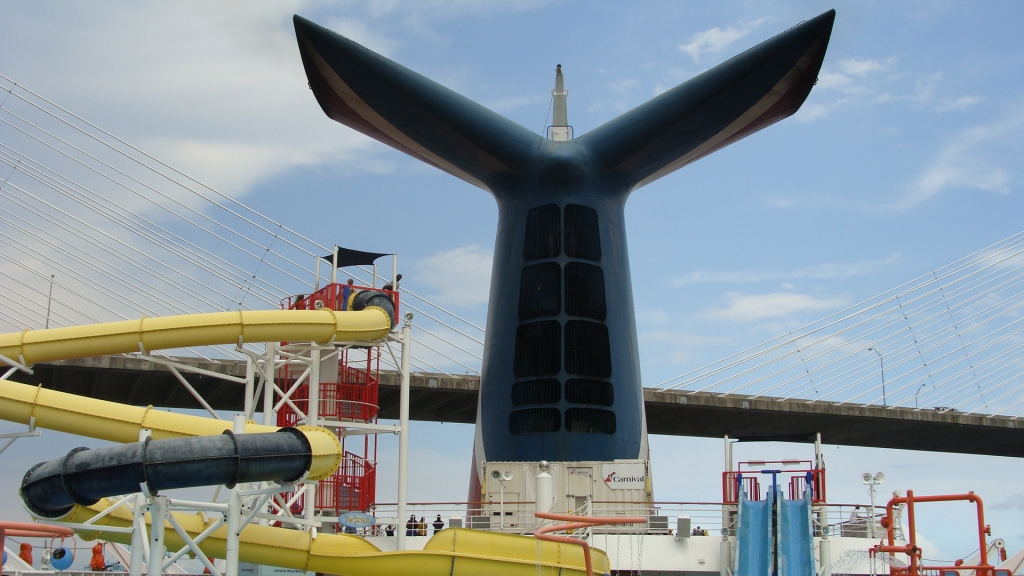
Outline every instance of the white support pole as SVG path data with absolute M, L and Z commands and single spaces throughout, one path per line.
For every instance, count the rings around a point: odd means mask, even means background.
M 725 434 L 724 439 L 724 468 L 726 472 L 733 472 L 732 445 L 729 436 Z M 731 518 L 731 513 L 730 506 L 723 504 L 722 511 L 722 518 L 723 540 L 727 538 L 727 531 L 729 527 Z M 729 486 L 728 490 L 733 490 L 733 486 Z
M 824 536 L 819 543 L 819 552 L 820 576 L 831 576 L 831 564 L 830 541 L 827 536 Z
M 870 492 L 870 516 L 868 520 L 869 524 L 869 537 L 874 541 L 876 537 L 875 532 L 875 527 L 876 519 L 875 521 L 876 508 L 875 504 L 876 488 L 876 483 L 872 478 L 872 482 L 869 486 Z
M 304 498 L 303 518 L 310 522 L 315 521 L 315 515 L 316 493 L 317 484 L 315 482 L 305 483 L 303 490 L 305 491 Z M 312 531 L 313 527 L 308 525 L 305 529 Z
M 307 423 L 311 426 L 320 426 L 319 410 L 321 374 L 321 351 L 314 342 L 310 352 L 311 363 L 308 390 Z M 304 506 L 304 519 L 311 521 L 315 520 L 316 483 L 309 483 L 305 485 Z M 334 253 L 337 254 L 337 246 Z
M 337 276 L 337 272 L 338 250 L 338 246 L 334 245 L 332 256 L 332 261 L 331 282 L 332 284 L 336 283 Z
M 413 313 L 406 313 L 401 335 L 402 346 L 401 357 L 401 367 L 399 444 L 397 513 L 398 519 L 396 548 L 400 550 L 406 550 L 406 531 L 404 527 L 407 508 L 409 422 L 410 368 L 411 323 L 413 318 Z
M 320 274 L 321 258 L 316 256 L 315 275 L 315 280 L 313 288 L 314 292 L 319 290 L 320 284 Z
M 146 537 L 145 528 L 145 506 L 146 498 L 142 493 L 135 494 L 133 512 L 133 527 L 130 552 L 129 576 L 141 576 L 145 555 L 145 542 Z
M 398 282 L 397 279 L 397 254 L 392 254 L 392 275 L 391 282 L 393 287 L 397 287 Z
M 731 568 L 732 562 L 731 541 L 727 538 L 724 537 L 720 543 L 720 556 L 719 561 L 720 567 L 719 572 L 720 576 L 732 576 L 732 570 Z
M 244 390 L 243 411 L 247 418 L 254 414 L 255 398 L 254 400 L 255 386 L 255 362 L 253 358 L 247 354 L 246 359 L 245 386 Z
M 237 486 L 229 491 L 229 500 L 227 516 L 227 534 L 225 554 L 225 572 L 224 576 L 238 576 L 239 552 L 241 504 Z
M 276 352 L 277 347 L 275 342 L 268 342 L 266 345 L 266 357 L 264 365 L 265 378 L 263 392 L 263 425 L 273 425 L 276 421 L 276 415 L 273 408 L 274 403 L 273 398 L 273 393 L 275 380 Z
M 310 374 L 308 382 L 308 404 L 306 412 L 309 426 L 319 426 L 319 396 L 321 377 L 320 371 L 321 365 L 321 350 L 314 344 L 310 352 L 311 361 Z
M 164 537 L 168 500 L 166 496 L 157 495 L 151 498 L 151 521 L 149 553 L 148 572 L 151 576 L 158 576 L 163 563 L 163 559 L 166 553 L 166 546 Z
M 819 543 L 819 576 L 831 576 L 831 557 L 829 533 L 829 523 L 827 503 L 824 502 L 816 507 L 816 515 L 821 535 L 821 539 Z M 817 433 L 815 437 L 815 456 L 814 469 L 819 469 L 824 473 L 825 465 L 822 448 L 821 439 L 821 434 Z
M 226 518 L 227 532 L 225 554 L 225 576 L 238 576 L 238 562 L 241 508 L 241 502 L 239 494 L 240 486 L 236 485 L 228 491 L 228 509 Z M 244 414 L 235 414 L 233 424 L 233 434 L 245 434 L 246 418 Z
M 376 289 L 377 275 L 377 266 L 375 262 L 373 265 L 373 271 L 372 273 L 373 275 L 371 287 Z
M 535 478 L 535 512 L 542 513 L 550 513 L 553 507 L 554 493 L 553 477 L 548 472 L 550 464 L 546 461 L 539 461 L 539 472 Z M 544 520 L 540 518 L 536 518 L 536 526 L 540 527 Z

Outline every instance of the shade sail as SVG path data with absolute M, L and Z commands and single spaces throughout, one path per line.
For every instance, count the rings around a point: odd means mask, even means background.
M 337 268 L 360 265 L 372 265 L 377 258 L 392 254 L 366 252 L 344 248 L 339 246 L 337 249 Z M 325 261 L 333 262 L 333 255 L 329 255 L 321 256 Z

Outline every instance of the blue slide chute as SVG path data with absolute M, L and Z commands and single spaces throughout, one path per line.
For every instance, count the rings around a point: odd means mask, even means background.
M 768 499 L 760 501 L 753 501 L 748 499 L 745 490 L 741 489 L 740 494 L 737 540 L 737 568 L 734 576 L 764 576 L 771 574 L 773 550 L 772 541 L 772 501 Z
M 778 519 L 778 576 L 815 576 L 815 566 L 810 493 L 808 489 L 800 500 L 779 500 Z

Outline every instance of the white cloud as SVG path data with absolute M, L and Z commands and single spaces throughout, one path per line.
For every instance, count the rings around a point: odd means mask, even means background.
M 832 67 L 826 68 L 819 73 L 816 88 L 820 90 L 834 90 L 849 94 L 869 92 L 877 88 L 878 83 L 887 78 L 887 74 L 893 71 L 896 65 L 895 59 L 887 59 L 882 61 L 869 60 L 845 59 L 839 61 Z
M 548 3 L 548 0 L 506 0 L 502 2 L 495 2 L 487 0 L 376 0 L 365 4 L 367 13 L 374 18 L 393 18 L 398 17 L 404 20 L 418 20 L 443 21 L 451 19 L 500 13 L 514 13 L 538 8 Z
M 763 18 L 737 27 L 730 27 L 723 29 L 716 27 L 698 33 L 692 36 L 689 42 L 679 46 L 680 50 L 688 54 L 696 61 L 704 54 L 718 52 L 738 40 L 744 37 L 767 20 Z
M 819 73 L 815 87 L 817 90 L 844 89 L 852 84 L 853 80 L 847 76 L 843 74 L 832 72 L 823 71 Z
M 1024 493 L 1017 493 L 1009 496 L 1003 501 L 992 505 L 993 510 L 1009 510 L 1024 511 Z
M 712 271 L 700 270 L 672 279 L 672 286 L 682 286 L 703 283 L 749 283 L 767 281 L 802 279 L 822 279 L 845 278 L 875 273 L 898 264 L 902 258 L 900 253 L 894 253 L 884 258 L 852 262 L 834 263 L 824 263 L 809 267 L 783 272 L 729 271 Z
M 293 167 L 363 155 L 373 146 L 367 138 L 326 121 L 307 87 L 307 80 L 298 59 L 291 14 L 305 10 L 305 1 L 250 4 L 245 11 L 226 3 L 179 3 L 172 9 L 160 4 L 136 3 L 103 9 L 84 5 L 66 6 L 60 19 L 20 4 L 19 27 L 9 29 L 0 47 L 16 63 L 3 72 L 26 86 L 72 108 L 77 113 L 102 126 L 116 126 L 113 132 L 202 180 L 210 180 L 234 197 L 246 194 L 255 182 Z M 339 30 L 381 51 L 391 42 L 363 24 L 338 18 Z
M 941 149 L 910 186 L 909 191 L 890 208 L 905 210 L 913 208 L 948 189 L 965 188 L 981 190 L 1005 194 L 1009 193 L 1010 172 L 1002 167 L 994 165 L 975 150 L 984 144 L 1001 139 L 1018 130 L 1024 121 L 1024 113 L 996 123 L 973 127 L 963 132 Z
M 646 354 L 658 358 L 659 362 L 666 361 L 670 364 L 678 366 L 687 364 L 697 357 L 699 350 L 707 351 L 709 349 L 714 350 L 718 347 L 724 347 L 733 344 L 732 339 L 721 336 L 708 336 L 687 332 L 668 329 L 642 330 L 638 335 Z
M 847 304 L 847 300 L 839 298 L 821 299 L 809 295 L 789 292 L 779 292 L 770 294 L 744 295 L 736 293 L 727 294 L 728 304 L 723 307 L 714 307 L 702 315 L 705 319 L 739 322 L 746 322 L 785 317 L 802 312 L 820 312 L 840 307 Z
M 895 57 L 881 60 L 847 58 L 828 66 L 820 71 L 811 99 L 801 109 L 797 116 L 798 121 L 808 122 L 819 119 L 839 108 L 852 105 L 878 105 L 903 102 L 918 106 L 930 106 L 934 112 L 945 112 L 969 108 L 985 99 L 976 95 L 953 96 L 940 96 L 945 76 L 941 71 L 915 73 L 899 71 Z
M 962 96 L 958 98 L 946 98 L 940 99 L 935 107 L 935 111 L 939 112 L 943 112 L 966 109 L 985 100 L 985 97 L 969 95 L 970 96 Z
M 921 532 L 917 531 L 916 533 L 916 543 L 922 550 L 924 557 L 936 559 L 946 558 L 945 553 L 931 540 L 924 536 Z M 905 560 L 907 556 L 899 555 L 896 557 L 901 560 Z
M 632 90 L 639 86 L 639 81 L 632 78 L 625 78 L 610 83 L 609 86 L 613 91 L 620 92 Z
M 885 70 L 888 64 L 872 60 L 859 60 L 851 58 L 838 61 L 837 65 L 842 72 L 848 75 L 857 76 L 862 76 L 869 73 Z
M 437 253 L 420 261 L 416 266 L 419 280 L 435 289 L 432 299 L 440 304 L 464 307 L 471 307 L 487 303 L 492 265 L 492 252 L 481 247 L 473 245 Z
M 807 193 L 805 194 L 778 194 L 767 197 L 764 201 L 764 205 L 774 208 L 815 208 L 819 207 L 848 209 L 856 206 L 844 197 L 821 193 Z
M 350 18 L 333 17 L 326 20 L 320 24 L 362 45 L 379 54 L 387 56 L 398 47 L 398 42 L 374 30 L 364 22 Z
M 805 104 L 801 108 L 796 119 L 801 122 L 810 122 L 824 117 L 833 111 L 853 101 L 848 98 L 841 98 L 831 102 L 825 103 L 814 102 Z

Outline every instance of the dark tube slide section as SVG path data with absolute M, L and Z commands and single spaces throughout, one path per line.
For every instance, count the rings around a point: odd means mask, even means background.
M 312 462 L 311 446 L 303 433 L 294 428 L 285 428 L 273 433 L 251 434 L 233 434 L 227 430 L 223 435 L 145 441 L 99 449 L 76 448 L 62 458 L 37 464 L 24 475 L 20 492 L 26 507 L 41 517 L 56 518 L 68 513 L 75 504 L 90 505 L 105 497 L 142 491 L 145 485 L 151 494 L 168 489 L 268 481 L 289 482 L 299 479 L 305 474 Z

